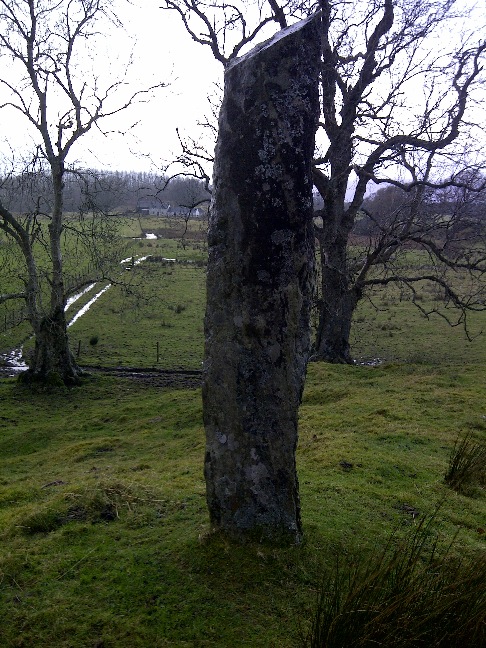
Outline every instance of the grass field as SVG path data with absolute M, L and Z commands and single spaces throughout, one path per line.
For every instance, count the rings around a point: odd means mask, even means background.
M 311 621 L 318 586 L 337 556 L 368 556 L 385 546 L 394 531 L 397 540 L 413 531 L 424 516 L 433 513 L 440 502 L 430 539 L 444 549 L 454 540 L 450 555 L 472 560 L 486 550 L 486 502 L 483 484 L 461 495 L 443 483 L 456 437 L 471 432 L 478 441 L 486 441 L 486 339 L 481 335 L 469 344 L 460 330 L 447 327 L 440 319 L 422 320 L 411 305 L 389 292 L 376 295 L 377 310 L 364 302 L 358 313 L 353 349 L 356 358 L 385 360 L 379 367 L 310 364 L 300 417 L 300 438 L 297 457 L 305 541 L 299 546 L 283 548 L 253 544 L 238 547 L 219 536 L 209 535 L 203 475 L 204 436 L 200 390 L 162 390 L 125 379 L 91 376 L 80 388 L 33 391 L 9 379 L 0 381 L 0 634 L 0 646 L 45 648 L 229 647 L 299 647 Z M 133 292 L 113 286 L 69 329 L 74 348 L 81 339 L 80 363 L 154 366 L 157 341 L 160 367 L 199 368 L 202 357 L 202 318 L 204 303 L 204 268 L 195 263 L 150 262 L 133 268 Z M 133 254 L 200 261 L 203 253 L 197 242 L 182 248 L 176 239 L 133 242 Z M 486 322 L 483 314 L 471 323 L 477 332 Z M 144 300 L 135 288 L 139 282 L 147 287 Z M 4 346 L 19 333 L 10 332 L 1 339 Z M 88 343 L 92 336 L 99 337 L 96 346 Z
M 79 362 L 87 364 L 175 367 L 200 368 L 203 350 L 203 318 L 205 299 L 205 247 L 199 236 L 201 223 L 193 223 L 184 243 L 179 239 L 183 227 L 180 221 L 161 224 L 158 218 L 130 218 L 120 221 L 121 235 L 133 237 L 126 240 L 125 258 L 152 256 L 152 261 L 138 265 L 129 272 L 116 268 L 120 284 L 114 286 L 96 302 L 86 315 L 79 319 L 69 330 L 73 350 L 80 350 Z M 435 315 L 426 320 L 411 303 L 403 298 L 395 287 L 373 292 L 370 299 L 363 300 L 357 309 L 352 335 L 352 350 L 354 358 L 363 362 L 378 359 L 388 362 L 448 363 L 465 364 L 486 362 L 486 346 L 482 332 L 485 327 L 485 313 L 470 314 L 469 325 L 472 342 L 467 341 L 462 326 L 451 327 L 441 318 Z M 0 353 L 20 344 L 30 333 L 27 325 L 3 328 L 7 305 L 0 305 Z M 135 238 L 144 232 L 171 229 L 172 238 L 153 240 Z M 420 295 L 423 308 L 434 306 L 434 296 L 425 286 Z M 77 309 L 89 301 L 105 284 L 97 286 L 76 303 Z M 163 263 L 164 259 L 177 259 L 178 263 Z M 93 346 L 88 343 L 95 336 L 99 343 Z M 157 343 L 160 355 L 157 363 Z

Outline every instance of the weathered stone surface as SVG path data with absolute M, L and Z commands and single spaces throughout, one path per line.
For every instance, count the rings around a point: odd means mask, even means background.
M 209 232 L 209 255 L 205 328 L 206 342 L 203 387 L 204 420 L 207 440 L 205 466 L 208 504 L 212 526 L 238 536 L 300 539 L 301 529 L 299 499 L 295 462 L 298 406 L 301 398 L 310 343 L 309 318 L 314 275 L 314 242 L 312 224 L 312 189 L 311 166 L 318 115 L 319 18 L 315 16 L 281 32 L 231 64 L 225 73 L 225 93 L 220 115 Z

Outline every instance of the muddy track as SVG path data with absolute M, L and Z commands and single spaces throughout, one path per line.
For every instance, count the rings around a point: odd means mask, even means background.
M 160 387 L 166 387 L 176 389 L 191 389 L 200 387 L 202 379 L 202 370 L 170 370 L 154 368 L 116 367 L 104 367 L 85 365 L 80 367 L 88 373 L 102 373 L 128 379 L 151 386 Z
M 191 389 L 200 388 L 202 379 L 202 370 L 167 370 L 155 368 L 115 367 L 105 367 L 85 365 L 81 365 L 81 368 L 89 374 L 101 373 L 131 380 L 150 386 L 177 389 Z M 16 376 L 19 372 L 7 366 L 0 366 L 0 379 Z

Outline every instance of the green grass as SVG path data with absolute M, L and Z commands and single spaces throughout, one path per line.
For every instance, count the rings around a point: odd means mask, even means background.
M 34 392 L 11 381 L 0 382 L 1 439 L 0 444 L 0 612 L 6 621 L 0 628 L 1 646 L 296 646 L 309 625 L 322 569 L 333 564 L 336 553 L 353 551 L 365 556 L 384 546 L 394 528 L 399 539 L 445 498 L 435 524 L 441 546 L 447 546 L 460 528 L 453 553 L 471 557 L 485 550 L 485 490 L 477 489 L 474 498 L 456 494 L 443 481 L 457 433 L 472 430 L 479 439 L 486 436 L 483 393 L 484 367 L 452 368 L 395 365 L 376 369 L 311 365 L 302 407 L 298 461 L 305 540 L 302 546 L 283 549 L 256 545 L 236 546 L 217 536 L 209 536 L 202 472 L 204 444 L 199 390 L 170 391 L 144 387 L 125 379 L 91 378 L 79 389 Z
M 457 324 L 458 312 L 451 309 L 442 310 L 456 325 L 451 327 L 444 318 L 435 313 L 425 318 L 409 300 L 402 297 L 397 287 L 391 285 L 386 289 L 376 290 L 360 302 L 355 314 L 351 338 L 352 353 L 356 359 L 366 361 L 376 358 L 388 361 L 434 364 L 452 363 L 457 364 L 486 363 L 486 345 L 484 341 L 485 323 L 485 312 L 468 313 L 467 318 L 467 328 L 471 341 L 468 340 L 462 323 Z M 436 300 L 430 286 L 423 286 L 418 295 L 418 304 L 427 311 L 441 307 L 441 302 Z
M 124 379 L 89 377 L 79 389 L 33 390 L 12 380 L 0 380 L 0 616 L 0 646 L 38 648 L 239 646 L 297 647 L 310 628 L 322 575 L 336 563 L 336 556 L 358 556 L 365 562 L 386 547 L 393 532 L 396 544 L 405 540 L 441 501 L 433 531 L 439 549 L 446 549 L 455 537 L 450 555 L 473 561 L 486 550 L 486 502 L 483 482 L 461 494 L 444 482 L 455 441 L 465 437 L 483 445 L 486 438 L 484 387 L 486 375 L 486 340 L 483 335 L 468 343 L 459 328 L 449 328 L 438 317 L 423 321 L 413 307 L 388 290 L 373 297 L 380 310 L 363 301 L 356 318 L 352 351 L 358 359 L 384 358 L 380 367 L 310 365 L 300 415 L 300 437 L 297 459 L 305 540 L 299 547 L 237 546 L 218 536 L 209 535 L 203 475 L 204 436 L 200 390 L 161 390 Z M 68 330 L 74 351 L 81 340 L 80 363 L 154 367 L 158 342 L 160 368 L 199 368 L 202 360 L 205 289 L 204 248 L 196 239 L 184 247 L 175 239 L 131 241 L 128 256 L 150 254 L 199 262 L 183 264 L 145 263 L 128 272 L 126 286 L 114 286 Z M 19 327 L 0 335 L 0 348 L 13 347 L 22 336 Z M 484 313 L 471 322 L 477 332 L 485 325 Z
M 144 295 L 140 294 L 135 286 L 130 295 L 123 286 L 114 286 L 93 305 L 88 313 L 73 324 L 69 331 L 72 347 L 77 350 L 81 341 L 80 363 L 108 366 L 134 366 L 200 369 L 203 353 L 203 315 L 205 303 L 205 270 L 192 264 L 167 264 L 146 262 L 133 270 L 134 282 L 144 286 Z M 98 336 L 98 343 L 90 346 L 89 341 L 92 336 Z

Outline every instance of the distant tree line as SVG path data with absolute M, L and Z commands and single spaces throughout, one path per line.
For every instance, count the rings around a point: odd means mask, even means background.
M 415 227 L 433 229 L 436 235 L 450 246 L 456 247 L 462 242 L 483 236 L 486 228 L 486 192 L 477 188 L 486 186 L 486 180 L 479 175 L 475 183 L 470 182 L 461 187 L 457 186 L 448 186 L 440 188 L 429 187 L 424 190 L 415 219 Z M 378 237 L 383 231 L 410 217 L 411 206 L 414 199 L 414 191 L 391 185 L 382 188 L 365 199 L 361 208 L 361 212 L 354 225 L 353 234 Z
M 65 212 L 81 213 L 94 211 L 108 213 L 119 213 L 136 212 L 141 200 L 148 199 L 160 204 L 167 204 L 190 208 L 205 204 L 209 201 L 210 195 L 202 181 L 192 177 L 182 176 L 170 178 L 162 174 L 130 171 L 71 170 L 67 169 L 64 178 L 63 201 Z M 51 213 L 52 180 L 49 171 L 36 169 L 35 171 L 26 171 L 20 174 L 8 174 L 0 175 L 0 199 L 12 212 L 20 214 L 28 213 L 34 210 L 38 213 Z

